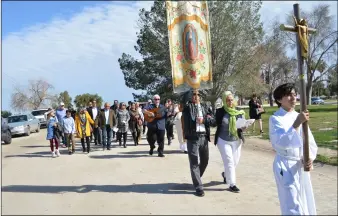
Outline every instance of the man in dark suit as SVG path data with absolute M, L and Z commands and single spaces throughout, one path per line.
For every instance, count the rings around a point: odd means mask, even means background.
M 110 107 L 109 103 L 106 102 L 104 106 L 104 109 L 101 111 L 100 112 L 95 121 L 95 127 L 100 127 L 100 128 L 102 131 L 103 150 L 105 150 L 106 147 L 108 151 L 109 149 L 110 151 L 111 141 L 111 137 L 113 126 L 114 128 L 117 124 L 116 114 L 115 114 L 114 110 L 110 109 Z
M 93 101 L 89 103 L 89 107 L 87 109 L 88 112 L 93 121 L 95 121 L 95 120 L 98 115 L 100 111 L 100 107 L 97 107 L 97 104 L 95 100 L 93 100 Z M 91 125 L 93 129 L 93 132 L 91 134 L 91 139 L 92 141 L 92 136 L 94 133 L 94 142 L 96 146 L 97 144 L 101 145 L 102 135 L 101 129 L 98 127 L 95 128 L 93 123 L 93 125 Z
M 184 137 L 187 141 L 187 145 L 190 167 L 191 175 L 194 187 L 195 187 L 197 196 L 204 196 L 203 185 L 201 179 L 205 171 L 208 164 L 209 157 L 209 153 L 208 142 L 210 142 L 210 127 L 215 125 L 215 120 L 211 111 L 204 105 L 200 103 L 200 96 L 198 90 L 193 90 L 195 91 L 190 91 L 185 94 L 185 105 L 182 114 L 183 119 L 184 123 Z
M 150 149 L 149 154 L 152 155 L 155 148 L 155 143 L 157 140 L 158 146 L 158 156 L 160 157 L 164 157 L 163 150 L 164 152 L 164 143 L 165 129 L 165 125 L 167 114 L 167 110 L 164 106 L 160 104 L 160 96 L 158 95 L 153 96 L 154 104 L 151 104 L 145 107 L 143 110 L 144 115 L 149 115 L 155 117 L 154 113 L 150 111 L 156 108 L 159 108 L 159 113 L 158 118 L 155 119 L 151 122 L 147 122 L 148 131 L 147 132 L 147 139 L 150 146 Z

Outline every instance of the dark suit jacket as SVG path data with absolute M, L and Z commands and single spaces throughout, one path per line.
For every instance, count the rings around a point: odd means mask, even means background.
M 95 121 L 94 117 L 93 119 L 93 114 L 92 107 L 88 107 L 87 110 L 89 114 L 93 121 Z M 100 110 L 100 107 L 97 107 L 97 113 L 98 111 L 97 116 L 98 116 L 100 112 L 101 108 Z
M 223 119 L 223 118 L 226 113 L 225 109 L 223 107 L 216 109 L 216 123 L 217 127 L 215 135 L 214 144 L 217 145 L 217 141 L 220 131 Z M 237 129 L 237 133 L 239 138 L 243 140 L 244 143 L 244 138 L 243 133 L 241 129 Z
M 192 119 L 191 114 L 191 109 L 193 108 L 193 104 L 189 102 L 185 105 L 182 113 L 183 121 L 184 134 L 184 138 L 188 140 L 198 140 L 198 137 L 196 133 L 196 119 L 194 120 Z M 205 105 L 201 104 L 202 112 L 205 121 L 204 122 L 205 127 L 206 131 L 206 135 L 209 142 L 210 142 L 210 127 L 212 127 L 215 125 L 215 121 L 213 113 L 208 109 Z M 207 118 L 207 115 L 211 116 L 211 118 Z
M 106 126 L 106 122 L 105 111 L 104 109 L 100 111 L 99 111 L 98 115 L 95 120 L 95 125 L 101 128 L 104 128 Z M 109 118 L 108 122 L 111 128 L 112 128 L 117 125 L 117 120 L 116 115 L 114 110 L 110 109 L 109 110 Z

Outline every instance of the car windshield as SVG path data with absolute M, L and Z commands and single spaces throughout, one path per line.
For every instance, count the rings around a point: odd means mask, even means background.
M 319 100 L 319 98 L 310 98 L 313 100 Z
M 49 110 L 35 110 L 37 111 L 32 111 L 32 115 L 34 116 L 43 115 Z
M 8 123 L 23 122 L 27 121 L 27 116 L 25 115 L 17 115 L 19 116 L 14 116 L 8 117 Z

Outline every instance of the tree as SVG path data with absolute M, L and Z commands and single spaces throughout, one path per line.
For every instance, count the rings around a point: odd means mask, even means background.
M 49 104 L 52 96 L 49 91 L 53 89 L 53 86 L 46 81 L 42 79 L 38 79 L 40 80 L 30 80 L 27 88 L 23 88 L 19 86 L 16 86 L 11 96 L 11 107 L 15 110 L 24 111 L 22 110 L 32 109 L 36 109 L 41 108 L 46 105 Z
M 338 69 L 337 67 L 332 69 L 328 72 L 328 85 L 329 95 L 331 96 L 338 95 L 338 73 L 337 69 Z
M 210 10 L 211 33 L 213 60 L 213 75 L 214 89 L 202 92 L 208 97 L 206 99 L 214 103 L 217 99 L 227 87 L 230 84 L 226 82 L 231 74 L 234 80 L 239 78 L 238 74 L 242 73 L 244 66 L 254 62 L 254 54 L 250 49 L 256 45 L 261 39 L 263 33 L 261 24 L 259 20 L 259 10 L 262 3 L 252 2 L 234 2 L 218 1 L 216 2 L 208 2 Z M 173 95 L 172 88 L 172 80 L 170 59 L 166 13 L 165 2 L 161 1 L 155 1 L 149 12 L 141 8 L 139 15 L 139 24 L 140 30 L 137 34 L 137 44 L 134 49 L 141 54 L 141 60 L 136 59 L 129 54 L 123 53 L 121 57 L 118 61 L 121 69 L 124 75 L 126 85 L 131 88 L 138 90 L 147 90 L 147 97 L 156 93 L 163 98 L 172 98 L 174 101 L 179 99 L 180 95 Z M 137 98 L 136 94 L 133 98 Z
M 257 47 L 261 42 L 264 33 L 260 19 L 259 11 L 261 7 L 261 2 L 239 1 L 217 1 L 213 2 L 209 2 L 209 9 L 211 18 L 210 23 L 213 69 L 212 67 L 214 88 L 207 92 L 208 100 L 214 104 L 224 91 L 232 87 L 238 94 L 246 94 L 245 91 L 248 85 L 257 86 L 261 84 L 258 73 L 260 64 L 257 60 Z
M 270 106 L 273 106 L 274 103 L 273 98 L 273 92 L 276 87 L 284 83 L 289 82 L 295 82 L 297 79 L 297 59 L 288 57 L 286 53 L 287 42 L 283 38 L 280 32 L 278 25 L 278 21 L 274 21 L 271 26 L 273 30 L 266 35 L 265 40 L 261 46 L 262 51 L 259 57 L 262 64 L 261 68 L 262 72 L 262 77 L 267 88 L 267 92 Z
M 329 5 L 325 4 L 319 4 L 310 11 L 302 11 L 301 15 L 307 22 L 309 27 L 317 29 L 317 33 L 309 35 L 309 57 L 305 62 L 306 66 L 307 82 L 306 93 L 308 105 L 310 103 L 311 99 L 313 85 L 317 82 L 331 70 L 337 67 L 337 46 L 336 48 L 337 40 L 337 28 L 336 24 L 334 17 L 330 15 Z M 284 33 L 285 36 L 292 48 L 295 48 L 295 33 L 285 32 Z M 292 12 L 289 16 L 289 22 L 293 23 Z
M 62 101 L 65 105 L 65 107 L 70 108 L 74 107 L 73 106 L 72 103 L 72 99 L 69 94 L 68 91 L 63 91 L 65 92 L 61 92 L 58 97 L 58 101 L 60 104 Z
M 6 110 L 2 111 L 1 110 L 1 115 L 3 118 L 7 118 L 13 114 L 9 111 L 4 111 Z
M 102 97 L 97 94 L 91 94 L 87 93 L 85 94 L 77 95 L 74 100 L 75 106 L 78 108 L 85 107 L 89 104 L 88 103 L 94 100 L 97 102 L 97 106 L 100 107 L 102 106 L 103 101 Z

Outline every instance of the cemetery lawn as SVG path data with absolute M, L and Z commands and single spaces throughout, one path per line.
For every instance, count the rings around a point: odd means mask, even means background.
M 336 151 L 338 150 L 337 139 L 338 141 L 337 122 L 337 104 L 333 105 L 311 105 L 307 107 L 310 113 L 310 118 L 309 125 L 316 141 L 318 147 L 332 149 L 330 150 Z M 263 139 L 269 139 L 269 118 L 279 107 L 265 107 L 266 114 L 262 114 L 263 128 L 264 133 L 260 137 L 259 130 L 259 123 L 257 122 L 255 126 L 257 128 L 253 134 L 252 132 L 252 128 L 248 128 L 246 135 L 249 136 L 255 136 L 259 137 Z M 318 155 L 317 159 L 323 162 L 331 164 L 337 164 L 337 157 L 330 157 L 323 155 Z M 246 113 L 248 119 L 248 115 L 249 111 L 248 108 L 245 109 Z M 298 105 L 295 110 L 299 111 L 300 107 Z

